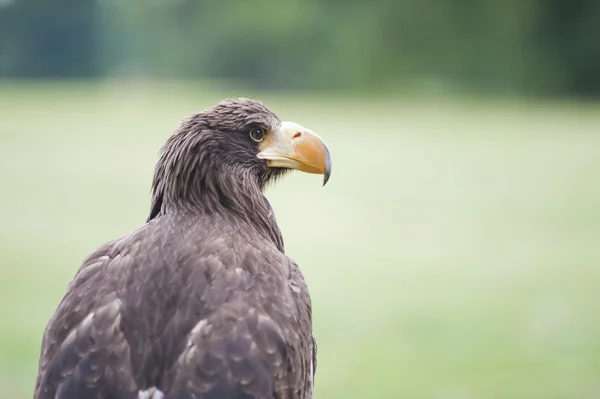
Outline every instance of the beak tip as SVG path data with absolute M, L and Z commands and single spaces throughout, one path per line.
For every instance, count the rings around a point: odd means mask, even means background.
M 324 178 L 323 185 L 324 186 L 326 185 L 330 177 L 331 173 L 332 166 L 331 157 L 330 153 L 326 145 L 324 145 L 326 155 L 325 168 Z

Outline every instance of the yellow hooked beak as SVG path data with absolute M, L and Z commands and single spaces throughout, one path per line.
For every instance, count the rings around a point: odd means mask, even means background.
M 325 185 L 329 179 L 331 172 L 331 159 L 329 151 L 324 141 L 315 133 L 294 122 L 282 122 L 281 128 L 269 132 L 259 146 L 261 151 L 257 155 L 258 158 L 268 160 L 268 167 L 274 167 L 296 169 L 304 172 L 324 175 L 324 181 L 323 185 Z

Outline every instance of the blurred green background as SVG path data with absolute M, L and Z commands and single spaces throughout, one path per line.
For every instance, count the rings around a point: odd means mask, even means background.
M 83 258 L 101 244 L 136 229 L 147 217 L 152 172 L 159 148 L 181 119 L 229 96 L 259 97 L 284 119 L 294 120 L 316 131 L 327 141 L 333 156 L 333 177 L 323 190 L 318 176 L 294 173 L 267 192 L 284 235 L 288 254 L 301 265 L 313 296 L 315 333 L 320 347 L 315 398 L 430 398 L 434 399 L 525 398 L 600 398 L 600 31 L 600 1 L 512 0 L 501 2 L 449 1 L 321 1 L 61 0 L 0 0 L 0 398 L 31 398 L 43 330 Z

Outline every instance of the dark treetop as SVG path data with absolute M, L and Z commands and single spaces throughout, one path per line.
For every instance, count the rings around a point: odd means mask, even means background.
M 102 246 L 85 259 L 45 330 L 35 392 L 35 399 L 100 398 L 207 398 L 311 398 L 316 360 L 316 346 L 312 336 L 311 305 L 307 287 L 298 266 L 284 254 L 283 240 L 269 204 L 261 192 L 265 185 L 291 168 L 329 176 L 331 164 L 326 145 L 317 135 L 297 124 L 281 121 L 259 101 L 236 99 L 222 102 L 210 109 L 187 118 L 165 144 L 155 170 L 151 210 L 147 223 L 134 232 Z

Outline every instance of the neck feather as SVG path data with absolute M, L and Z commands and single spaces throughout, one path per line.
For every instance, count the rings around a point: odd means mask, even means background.
M 216 160 L 222 153 L 218 147 L 218 143 L 214 143 L 209 140 L 188 140 L 182 135 L 174 135 L 165 145 L 156 168 L 152 188 L 152 206 L 148 221 L 165 214 L 176 213 L 188 213 L 190 217 L 212 215 L 223 217 L 231 217 L 237 220 L 254 226 L 263 236 L 271 241 L 283 252 L 283 240 L 270 206 L 261 189 L 261 185 L 247 169 L 231 166 L 224 166 Z

